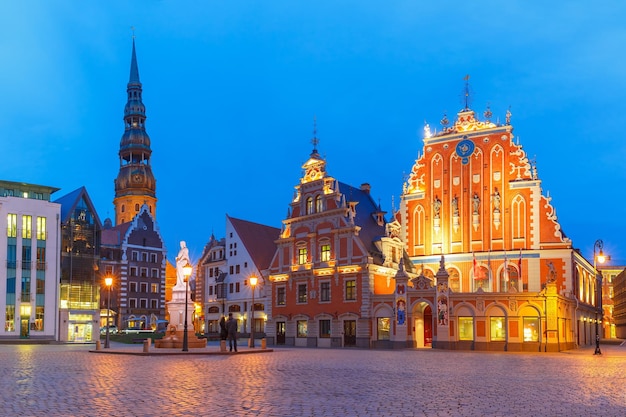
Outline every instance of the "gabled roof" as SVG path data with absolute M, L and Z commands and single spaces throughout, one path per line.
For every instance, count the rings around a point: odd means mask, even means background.
M 64 223 L 68 221 L 77 204 L 78 204 L 83 197 L 86 203 L 94 217 L 94 219 L 99 227 L 102 228 L 102 224 L 85 187 L 83 186 L 55 200 L 54 203 L 61 204 L 61 222 Z
M 356 215 L 354 221 L 357 226 L 361 227 L 359 237 L 365 245 L 370 253 L 375 254 L 379 252 L 373 242 L 377 241 L 386 235 L 385 225 L 380 226 L 377 222 L 374 214 L 381 211 L 372 198 L 369 192 L 362 189 L 353 187 L 345 183 L 339 182 L 339 191 L 345 198 L 346 203 L 353 202 L 357 202 L 356 209 Z
M 231 217 L 227 215 L 228 220 L 230 221 L 256 266 L 260 270 L 266 269 L 269 266 L 276 251 L 276 245 L 274 242 L 280 237 L 280 229 Z
M 123 239 L 131 225 L 133 221 L 130 221 L 107 229 L 103 229 L 101 235 L 101 244 L 108 246 L 121 246 Z

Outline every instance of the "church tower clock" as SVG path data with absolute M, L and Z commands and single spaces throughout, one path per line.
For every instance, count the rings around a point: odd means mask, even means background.
M 135 43 L 133 37 L 130 77 L 127 86 L 127 101 L 124 111 L 125 130 L 120 142 L 119 158 L 120 164 L 118 176 L 114 181 L 115 187 L 115 197 L 113 201 L 115 208 L 115 224 L 118 225 L 132 220 L 135 215 L 139 212 L 142 205 L 146 204 L 152 216 L 156 219 L 156 181 L 152 172 L 150 161 L 151 154 L 150 139 L 145 129 L 145 122 L 146 118 L 145 107 L 142 101 L 142 85 L 140 81 L 135 49 Z

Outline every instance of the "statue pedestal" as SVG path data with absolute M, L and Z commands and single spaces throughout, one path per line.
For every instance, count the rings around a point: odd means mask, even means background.
M 170 321 L 164 338 L 155 340 L 155 348 L 183 348 L 185 314 L 187 318 L 187 328 L 188 348 L 206 348 L 207 339 L 199 339 L 195 334 L 192 318 L 193 319 L 194 305 L 191 300 L 187 299 L 187 311 L 185 312 L 185 290 L 174 287 L 172 301 L 166 303 L 166 307 L 169 314 Z

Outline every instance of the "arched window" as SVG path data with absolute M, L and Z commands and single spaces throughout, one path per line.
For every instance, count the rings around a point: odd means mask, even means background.
M 449 275 L 448 282 L 450 290 L 454 292 L 460 292 L 461 288 L 460 281 L 460 276 L 458 270 L 455 268 L 449 268 L 447 271 Z
M 515 291 L 519 289 L 518 284 L 519 274 L 517 268 L 508 261 L 506 268 L 502 268 L 500 271 L 500 292 L 508 292 L 512 289 Z
M 121 205 L 121 211 L 122 213 L 125 212 L 125 205 Z
M 488 268 L 482 265 L 478 265 L 475 269 L 472 267 L 472 283 L 473 291 L 478 291 L 479 288 L 486 292 L 490 292 L 492 287 L 491 284 L 491 275 Z
M 424 227 L 425 215 L 424 210 L 422 206 L 418 206 L 415 210 L 413 214 L 413 242 L 414 246 L 420 246 L 424 244 Z
M 306 214 L 312 214 L 313 212 L 313 199 L 312 197 L 308 197 L 306 201 Z
M 323 211 L 322 204 L 322 198 L 319 194 L 315 199 L 315 211 L 318 213 Z
M 135 204 L 135 211 L 139 211 L 139 204 L 137 204 L 139 203 Z

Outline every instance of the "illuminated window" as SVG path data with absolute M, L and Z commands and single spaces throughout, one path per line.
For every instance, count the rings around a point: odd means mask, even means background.
M 539 329 L 540 323 L 538 317 L 523 317 L 523 340 L 526 342 L 539 342 Z
M 37 220 L 37 226 L 36 224 L 37 230 L 37 240 L 46 240 L 46 234 L 47 236 L 46 229 L 46 218 L 44 217 L 37 217 L 36 222 Z
M 32 216 L 28 215 L 23 215 L 22 218 L 22 238 L 25 239 L 29 239 L 31 238 L 32 230 Z
M 306 338 L 308 334 L 308 321 L 306 320 L 298 320 L 297 323 L 297 337 L 302 338 Z
M 490 341 L 506 341 L 506 321 L 504 317 L 490 317 Z
M 301 265 L 305 264 L 307 261 L 307 249 L 305 248 L 298 248 L 298 264 Z
M 7 219 L 7 236 L 10 237 L 17 237 L 17 215 L 15 214 L 8 214 Z
M 323 281 L 325 282 L 320 282 L 320 302 L 329 302 L 330 300 L 331 295 L 330 286 L 330 282 L 328 281 Z
M 388 317 L 379 317 L 377 320 L 377 339 L 380 340 L 390 340 L 390 329 L 391 319 Z
M 158 293 L 158 284 L 154 283 L 152 283 L 151 286 L 151 292 L 154 293 Z
M 472 341 L 474 340 L 474 322 L 473 317 L 458 317 L 459 329 L 459 340 L 463 340 Z
M 282 306 L 284 306 L 286 303 L 286 291 L 285 287 L 278 287 L 277 290 L 277 295 L 276 299 L 277 301 L 277 305 Z
M 331 257 L 331 251 L 330 244 L 322 244 L 320 250 L 320 259 L 322 262 L 326 262 L 330 261 Z
M 306 303 L 307 301 L 307 284 L 298 284 L 297 290 L 298 290 L 297 298 L 297 302 L 300 303 Z
M 320 320 L 319 323 L 319 330 L 320 334 L 319 337 L 322 338 L 330 338 L 331 334 L 331 321 L 326 319 L 324 320 Z
M 306 214 L 312 214 L 313 212 L 313 199 L 312 197 L 308 197 L 306 201 Z
M 348 300 L 356 300 L 356 280 L 349 280 L 345 281 L 345 299 Z

